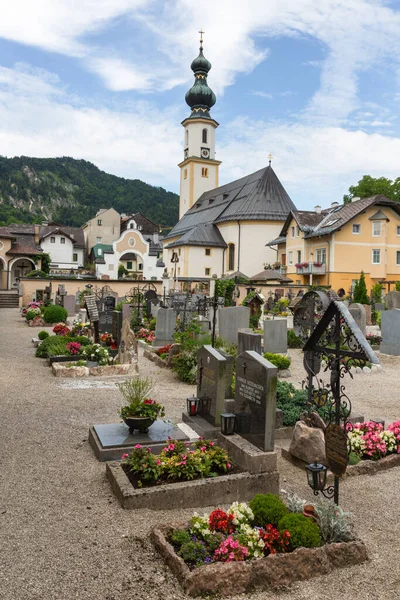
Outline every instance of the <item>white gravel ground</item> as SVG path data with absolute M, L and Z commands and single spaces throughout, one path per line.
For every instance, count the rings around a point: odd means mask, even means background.
M 132 600 L 182 600 L 187 597 L 148 541 L 147 534 L 153 524 L 182 521 L 193 513 L 192 509 L 160 512 L 148 511 L 123 511 L 114 497 L 105 478 L 105 466 L 96 460 L 88 443 L 88 428 L 92 423 L 116 422 L 120 399 L 118 391 L 112 388 L 68 388 L 55 378 L 43 360 L 35 358 L 31 342 L 32 332 L 24 323 L 16 309 L 1 309 L 0 317 L 0 600 Z M 280 593 L 260 592 L 247 596 L 233 596 L 232 600 L 279 598 L 283 600 L 318 599 L 377 599 L 398 596 L 400 591 L 400 508 L 400 470 L 395 469 L 372 477 L 353 477 L 341 485 L 341 505 L 353 512 L 358 533 L 367 543 L 371 558 L 368 564 L 338 571 L 330 575 L 299 584 Z M 400 417 L 399 359 L 385 358 L 383 373 L 357 376 L 347 387 L 355 411 L 392 421 Z M 179 421 L 186 397 L 194 388 L 178 382 L 171 373 L 141 358 L 141 372 L 151 374 L 156 380 L 155 397 L 166 405 L 168 418 Z M 305 484 L 305 473 L 280 458 L 281 487 L 292 490 L 311 500 L 312 494 Z M 299 382 L 303 376 L 300 351 L 292 351 L 292 382 Z

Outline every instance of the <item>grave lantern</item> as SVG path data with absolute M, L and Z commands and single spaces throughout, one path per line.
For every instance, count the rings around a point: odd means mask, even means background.
M 308 484 L 313 490 L 316 495 L 319 491 L 322 492 L 325 488 L 327 473 L 327 467 L 319 463 L 315 462 L 306 466 L 306 469 Z
M 221 433 L 224 435 L 230 435 L 234 434 L 236 415 L 232 413 L 223 413 L 220 415 L 221 419 Z
M 187 400 L 187 413 L 191 416 L 196 416 L 198 412 L 200 400 L 196 397 L 193 395 L 192 397 L 188 397 Z

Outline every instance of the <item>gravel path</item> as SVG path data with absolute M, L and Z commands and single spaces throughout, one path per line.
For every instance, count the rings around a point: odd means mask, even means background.
M 160 512 L 146 511 L 123 511 L 115 499 L 105 478 L 105 466 L 96 460 L 88 444 L 88 427 L 94 423 L 116 422 L 120 400 L 118 390 L 110 388 L 88 389 L 68 389 L 55 379 L 43 361 L 35 357 L 30 339 L 35 331 L 26 326 L 16 309 L 1 309 L 0 318 L 0 599 L 5 600 L 87 600 L 182 600 L 187 598 L 170 572 L 149 544 L 147 534 L 153 524 L 183 521 L 193 513 L 192 509 Z M 400 530 L 398 498 L 400 494 L 400 473 L 395 469 L 372 477 L 349 478 L 341 487 L 341 505 L 354 513 L 357 530 L 369 547 L 371 562 L 303 583 L 277 594 L 260 592 L 250 595 L 252 600 L 279 598 L 283 600 L 316 599 L 381 599 L 400 590 L 399 548 Z M 399 359 L 386 359 L 384 374 L 357 377 L 348 386 L 356 411 L 372 417 L 381 416 L 393 421 L 399 414 Z M 154 396 L 165 404 L 168 417 L 178 421 L 187 396 L 194 388 L 176 381 L 172 373 L 141 358 L 141 372 L 152 375 L 156 381 Z M 305 485 L 305 474 L 280 458 L 281 485 L 311 499 L 312 495 Z M 302 378 L 300 353 L 292 350 L 294 382 Z M 243 600 L 249 596 L 234 596 L 232 600 Z

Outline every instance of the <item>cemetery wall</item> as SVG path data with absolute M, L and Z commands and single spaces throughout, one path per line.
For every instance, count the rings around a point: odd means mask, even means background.
M 82 291 L 87 283 L 91 283 L 94 286 L 100 288 L 107 285 L 117 294 L 118 298 L 123 298 L 128 291 L 133 287 L 145 285 L 148 281 L 122 280 L 101 280 L 95 279 L 91 280 L 87 279 L 74 280 L 68 279 L 40 279 L 22 278 L 20 281 L 20 306 L 24 306 L 34 298 L 37 290 L 42 290 L 47 286 L 52 285 L 52 294 L 53 300 L 59 284 L 63 284 L 68 295 L 76 295 L 77 291 Z M 157 288 L 157 294 L 163 294 L 164 281 L 159 280 L 150 282 Z

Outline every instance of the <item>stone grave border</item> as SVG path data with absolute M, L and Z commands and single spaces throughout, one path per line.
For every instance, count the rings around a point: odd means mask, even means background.
M 120 502 L 122 507 L 126 509 L 136 509 L 145 508 L 155 510 L 161 510 L 179 507 L 202 507 L 230 503 L 233 498 L 238 501 L 249 501 L 261 490 L 265 493 L 269 492 L 277 494 L 279 490 L 279 474 L 277 470 L 277 452 L 264 452 L 237 434 L 227 436 L 218 433 L 217 443 L 227 451 L 232 462 L 240 469 L 240 473 L 221 475 L 217 477 L 167 484 L 148 488 L 134 489 L 122 467 L 120 462 L 106 462 L 106 474 L 111 484 L 113 490 Z
M 327 574 L 337 569 L 360 564 L 368 560 L 368 554 L 364 542 L 358 539 L 354 541 L 328 544 L 317 548 L 298 548 L 294 552 L 277 554 L 260 559 L 241 562 L 221 563 L 215 563 L 197 568 L 191 571 L 169 542 L 167 536 L 172 526 L 155 526 L 150 533 L 150 539 L 157 550 L 177 578 L 184 591 L 190 596 L 197 596 L 209 594 L 217 594 L 225 597 L 260 590 L 274 589 L 288 586 L 296 582 Z
M 109 376 L 134 374 L 136 371 L 135 366 L 128 363 L 116 365 L 106 365 L 94 367 L 78 366 L 67 368 L 64 363 L 54 362 L 52 365 L 52 373 L 57 377 L 70 378 L 74 378 L 92 376 Z M 72 360 L 70 356 L 70 362 L 75 362 L 80 359 Z

